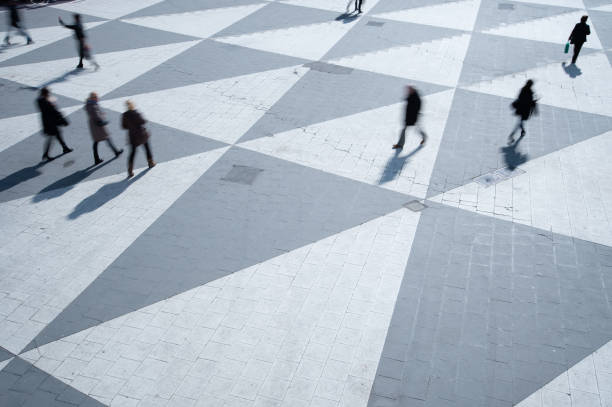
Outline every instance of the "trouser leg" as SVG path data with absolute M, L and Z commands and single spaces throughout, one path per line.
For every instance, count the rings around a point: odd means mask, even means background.
M 574 46 L 574 51 L 572 61 L 573 64 L 575 64 L 580 52 L 583 45 L 583 43 L 575 43 Z
M 93 150 L 94 158 L 95 162 L 97 162 L 101 161 L 98 152 L 98 143 L 96 140 L 93 144 Z
M 144 143 L 144 146 L 146 153 L 147 160 L 153 160 L 152 152 L 149 144 L 148 141 Z
M 48 135 L 46 137 L 44 150 L 43 157 L 44 158 L 48 158 L 48 156 L 51 145 L 52 140 L 52 136 Z
M 83 67 L 83 62 L 85 50 L 84 48 L 85 48 L 83 41 L 79 41 L 78 47 L 79 49 L 79 62 L 78 67 Z
M 106 139 L 106 141 L 108 145 L 115 154 L 116 156 L 119 152 L 119 151 L 116 147 L 112 142 L 112 141 L 109 136 L 109 138 Z
M 136 146 L 132 144 L 130 146 L 130 153 L 128 161 L 128 166 L 131 170 L 133 168 L 134 160 L 136 152 Z
M 62 136 L 60 132 L 58 132 L 55 136 L 58 140 L 63 149 L 63 151 L 64 153 L 70 150 L 63 139 Z
M 399 147 L 403 147 L 405 143 L 405 139 L 407 130 L 408 130 L 408 126 L 405 126 L 401 132 L 399 140 L 397 144 Z

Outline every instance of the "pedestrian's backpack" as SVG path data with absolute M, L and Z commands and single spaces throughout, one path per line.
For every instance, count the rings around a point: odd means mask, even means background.
M 565 53 L 567 54 L 569 52 L 570 44 L 568 41 L 565 45 L 564 52 Z

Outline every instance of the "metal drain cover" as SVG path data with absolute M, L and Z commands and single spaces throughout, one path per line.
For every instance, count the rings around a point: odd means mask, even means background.
M 502 3 L 498 4 L 498 9 L 503 10 L 513 10 L 515 9 L 515 5 L 510 3 Z
M 221 180 L 237 183 L 248 185 L 252 185 L 257 177 L 263 170 L 256 168 L 247 166 L 239 165 L 233 165 L 233 168 L 229 171 L 227 175 L 220 179 L 223 179 Z
M 517 168 L 511 170 L 507 168 L 503 168 L 480 176 L 473 179 L 473 181 L 485 187 L 488 187 L 495 184 L 505 180 L 525 173 L 525 171 L 521 169 Z
M 413 200 L 403 205 L 405 207 L 410 210 L 414 212 L 419 212 L 426 208 L 427 208 L 427 206 L 421 202 L 417 200 Z

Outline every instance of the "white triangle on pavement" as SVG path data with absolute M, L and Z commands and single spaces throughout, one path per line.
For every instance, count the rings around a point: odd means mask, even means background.
M 108 19 L 115 19 L 161 2 L 162 0 L 106 0 L 102 1 L 96 0 L 82 0 L 75 2 L 69 2 L 51 6 L 54 8 L 65 10 L 71 12 L 80 13 Z
M 571 79 L 561 63 L 555 63 L 485 81 L 464 87 L 469 90 L 515 99 L 524 84 L 529 79 L 535 80 L 534 89 L 541 103 L 553 106 L 603 115 L 612 116 L 612 69 L 605 54 L 601 52 L 578 57 L 577 65 L 581 74 Z M 569 71 L 570 67 L 564 66 Z
M 264 381 L 267 376 L 287 381 L 287 387 L 297 386 L 304 381 L 300 374 L 287 374 L 287 365 L 295 371 L 307 347 L 316 360 L 324 353 L 337 348 L 336 357 L 344 368 L 330 369 L 309 379 L 310 386 L 336 382 L 341 388 L 346 385 L 351 390 L 337 393 L 341 406 L 366 406 L 369 397 L 419 220 L 420 214 L 403 208 L 396 211 L 221 278 L 141 309 L 24 353 L 19 356 L 78 390 L 103 402 L 120 397 L 142 399 L 171 390 L 168 399 L 177 388 L 166 386 L 172 359 L 185 362 L 171 372 L 179 383 L 188 382 L 193 399 L 204 398 L 209 402 L 211 393 L 229 402 L 234 399 L 230 391 L 216 391 L 218 381 L 210 377 L 230 379 L 235 387 L 249 387 L 253 380 Z M 347 254 L 347 265 L 338 267 L 334 262 L 338 253 Z M 269 390 L 257 386 L 254 391 L 263 397 Z M 236 370 L 236 364 L 253 368 Z M 98 387 L 89 386 L 93 378 Z M 378 247 L 384 247 L 384 256 L 379 252 Z M 283 323 L 275 322 L 281 316 Z M 267 369 L 255 368 L 264 365 Z
M 0 63 L 15 57 L 29 52 L 73 35 L 73 31 L 58 25 L 58 26 L 29 29 L 27 30 L 34 41 L 34 43 L 26 46 L 26 38 L 19 36 L 12 36 L 11 43 L 16 45 L 6 46 L 2 47 L 2 53 L 0 53 Z M 107 22 L 108 21 L 100 21 L 83 24 L 86 29 L 91 29 Z M 19 42 L 14 41 L 18 38 Z
M 91 68 L 80 70 L 74 68 L 75 58 L 71 58 L 0 68 L 0 77 L 34 87 L 49 86 L 53 92 L 79 100 L 85 100 L 91 91 L 95 91 L 101 96 L 108 93 L 195 45 L 201 41 L 190 41 L 164 45 L 113 52 L 95 55 L 96 60 L 101 66 L 101 70 L 95 71 Z
M 0 285 L 11 288 L 13 295 L 18 295 L 31 307 L 37 308 L 30 313 L 17 316 L 0 315 L 0 346 L 16 354 L 22 351 L 46 326 L 128 247 L 228 150 L 228 146 L 203 153 L 162 163 L 139 178 L 140 169 L 132 181 L 127 180 L 124 173 L 80 183 L 60 191 L 48 191 L 35 198 L 31 196 L 0 204 L 0 218 L 4 229 L 0 244 L 0 269 L 10 271 L 0 275 Z M 78 216 L 69 216 L 86 201 L 92 207 L 83 207 L 84 212 Z
M 276 134 L 271 137 L 264 137 L 241 143 L 241 147 L 352 179 L 421 198 L 425 198 L 431 175 L 454 95 L 454 89 L 423 96 L 423 109 L 419 124 L 427 134 L 426 145 L 419 147 L 421 137 L 413 127 L 407 134 L 407 142 L 402 152 L 390 148 L 398 141 L 405 107 L 403 103 L 383 107 Z
M 297 6 L 327 10 L 341 13 L 354 12 L 354 0 L 280 0 L 279 3 L 282 3 Z M 363 2 L 362 7 L 362 11 L 365 13 L 373 8 L 380 0 L 368 0 Z
M 443 38 L 408 46 L 401 46 L 350 56 L 329 61 L 336 64 L 383 74 L 453 87 L 457 85 L 471 37 L 470 33 L 456 36 Z
M 20 116 L 10 117 L 11 118 L 0 119 L 0 128 L 2 128 L 3 134 L 2 138 L 0 138 L 0 152 L 16 144 L 42 129 L 39 112 Z M 82 105 L 78 105 L 60 109 L 65 116 L 66 116 L 83 107 Z
M 593 10 L 604 11 L 608 12 L 612 12 L 612 4 L 607 4 L 609 5 L 604 5 L 591 9 Z
M 9 359 L 2 361 L 0 361 L 0 371 L 2 371 L 14 358 L 15 357 L 10 357 Z
M 553 16 L 535 19 L 523 22 L 505 25 L 483 31 L 484 33 L 515 38 L 554 43 L 559 44 L 560 53 L 570 34 L 576 23 L 580 21 L 580 17 L 588 13 L 585 11 L 574 11 Z M 602 49 L 602 45 L 592 24 L 590 26 L 591 34 L 587 37 L 587 41 L 584 45 L 585 48 Z
M 309 69 L 302 66 L 289 67 L 197 84 L 136 95 L 129 97 L 148 120 L 230 144 L 235 142 L 285 94 Z M 125 110 L 124 103 L 127 97 L 102 102 L 104 107 L 120 112 Z
M 582 0 L 512 0 L 515 2 L 525 3 L 532 4 L 538 4 L 554 6 L 571 8 L 584 9 L 585 6 Z
M 215 38 L 216 41 L 227 43 L 260 50 L 313 60 L 319 60 L 353 27 L 357 20 L 346 24 L 340 21 L 333 21 L 324 23 L 305 25 L 282 29 L 270 30 L 243 35 Z
M 452 2 L 407 9 L 379 14 L 373 15 L 375 17 L 405 22 L 428 25 L 468 31 L 472 31 L 478 14 L 481 0 L 460 0 Z
M 458 207 L 485 215 L 503 219 L 545 230 L 551 232 L 612 246 L 612 189 L 610 188 L 609 175 L 612 171 L 612 162 L 609 158 L 609 153 L 612 149 L 612 132 L 608 132 L 529 161 L 519 167 L 525 172 L 486 188 L 475 182 L 467 184 L 432 198 L 430 200 Z M 520 143 L 516 149 L 520 150 Z
M 196 37 L 207 38 L 260 9 L 267 3 L 261 3 L 242 6 L 211 9 L 205 10 L 174 14 L 167 14 L 159 16 L 153 16 L 125 19 L 121 21 L 142 26 Z

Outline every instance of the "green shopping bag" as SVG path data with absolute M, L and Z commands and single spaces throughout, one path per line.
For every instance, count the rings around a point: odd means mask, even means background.
M 567 53 L 569 52 L 570 44 L 568 41 L 565 46 L 564 53 L 568 54 Z

